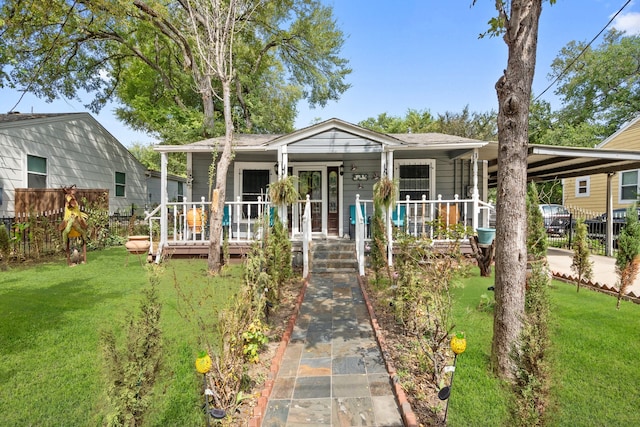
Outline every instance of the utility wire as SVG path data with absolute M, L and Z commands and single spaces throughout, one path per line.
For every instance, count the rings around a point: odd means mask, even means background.
M 554 79 L 534 100 L 534 102 L 536 101 L 543 95 L 564 75 L 594 42 L 609 26 L 615 19 L 623 10 L 626 6 L 630 4 L 632 0 L 627 0 L 625 4 L 615 13 L 609 21 L 600 31 L 582 50 Z

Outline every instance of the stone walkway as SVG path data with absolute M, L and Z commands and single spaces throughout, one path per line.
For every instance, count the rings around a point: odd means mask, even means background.
M 354 273 L 334 273 L 312 274 L 305 293 L 301 308 L 272 389 L 262 423 L 262 427 L 330 426 L 377 426 L 382 427 L 403 426 L 402 419 L 383 357 L 374 335 L 364 298 Z

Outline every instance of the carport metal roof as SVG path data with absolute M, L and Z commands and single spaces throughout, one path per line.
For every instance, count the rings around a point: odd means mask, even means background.
M 606 210 L 608 218 L 612 218 L 612 202 L 611 173 L 640 168 L 640 151 L 634 150 L 614 150 L 599 148 L 590 148 L 538 145 L 532 145 L 528 146 L 527 169 L 527 180 L 532 181 L 544 181 L 601 174 L 608 174 L 607 184 L 607 206 Z M 498 147 L 498 142 L 491 142 L 478 150 L 478 159 L 488 161 L 488 187 L 497 187 L 498 163 L 497 165 Z M 605 251 L 608 256 L 612 255 L 613 231 L 612 221 L 607 221 Z
M 613 150 L 598 148 L 566 147 L 562 146 L 532 145 L 528 146 L 527 170 L 528 180 L 535 181 L 543 181 L 599 174 L 605 174 L 634 169 L 640 169 L 640 151 L 630 150 Z M 491 142 L 478 150 L 478 159 L 488 161 L 488 187 L 495 187 L 497 183 L 498 166 L 497 162 L 498 142 Z

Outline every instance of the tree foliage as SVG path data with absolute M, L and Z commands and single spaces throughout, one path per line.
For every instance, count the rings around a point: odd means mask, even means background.
M 553 112 L 549 103 L 541 100 L 534 100 L 531 105 L 529 142 L 539 144 L 589 147 L 593 147 L 618 130 L 622 125 L 636 116 L 640 108 L 640 35 L 626 35 L 614 29 L 608 32 L 599 46 L 593 47 L 586 42 L 572 41 L 562 48 L 553 62 L 549 79 L 557 79 L 558 85 L 555 93 L 560 97 L 561 107 Z
M 563 107 L 558 116 L 561 120 L 575 127 L 580 124 L 600 125 L 605 137 L 612 134 L 623 124 L 635 116 L 640 109 L 640 35 L 626 36 L 617 30 L 611 30 L 605 35 L 601 45 L 594 48 L 583 42 L 572 41 L 561 50 L 557 58 L 553 61 L 551 77 L 558 77 L 559 85 L 556 92 L 562 99 Z
M 482 140 L 493 140 L 497 137 L 496 115 L 494 111 L 481 113 L 470 111 L 466 105 L 460 113 L 446 111 L 434 117 L 429 110 L 421 110 L 409 109 L 404 117 L 391 116 L 386 113 L 382 113 L 375 117 L 368 118 L 360 122 L 360 126 L 379 132 L 386 133 L 440 133 Z
M 96 112 L 115 97 L 123 106 L 117 110 L 117 115 L 133 128 L 153 133 L 168 143 L 190 142 L 205 136 L 222 135 L 224 126 L 213 119 L 220 116 L 223 108 L 221 96 L 211 99 L 212 109 L 207 108 L 200 85 L 208 79 L 214 93 L 221 93 L 220 82 L 204 73 L 190 28 L 189 10 L 194 1 L 163 1 L 155 0 L 74 2 L 59 0 L 44 3 L 7 0 L 1 6 L 1 16 L 5 17 L 0 44 L 0 57 L 12 59 L 0 62 L 0 84 L 28 92 L 50 101 L 57 98 L 79 99 L 85 92 L 95 96 L 87 107 Z M 285 132 L 291 130 L 297 101 L 305 98 L 313 107 L 337 99 L 350 86 L 344 80 L 351 71 L 339 55 L 344 39 L 332 16 L 332 9 L 316 0 L 243 1 L 243 11 L 238 15 L 232 59 L 235 67 L 232 104 L 234 127 L 245 132 Z

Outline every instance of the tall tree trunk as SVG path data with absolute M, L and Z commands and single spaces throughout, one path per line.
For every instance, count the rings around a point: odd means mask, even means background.
M 224 146 L 216 167 L 216 183 L 214 192 L 217 192 L 217 200 L 211 194 L 212 210 L 210 217 L 210 243 L 208 257 L 208 269 L 210 273 L 215 273 L 219 272 L 221 265 L 220 257 L 221 251 L 222 219 L 225 200 L 225 191 L 227 172 L 232 159 L 232 146 L 234 130 L 231 112 L 231 81 L 228 79 L 222 79 L 222 84 L 225 126 L 225 141 Z
M 504 39 L 508 47 L 508 67 L 496 84 L 499 107 L 497 120 L 499 147 L 498 161 L 496 247 L 495 262 L 496 266 L 494 328 L 492 348 L 492 361 L 497 374 L 503 378 L 513 378 L 514 372 L 510 351 L 519 351 L 519 341 L 523 325 L 527 258 L 526 237 L 527 227 L 526 194 L 529 105 L 536 58 L 538 26 L 542 0 L 512 0 L 510 17 L 506 19 Z

